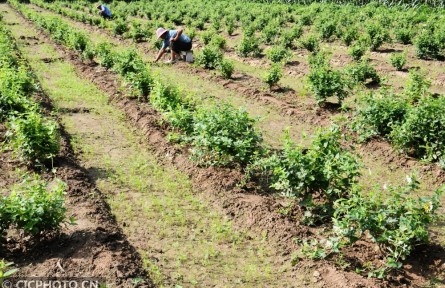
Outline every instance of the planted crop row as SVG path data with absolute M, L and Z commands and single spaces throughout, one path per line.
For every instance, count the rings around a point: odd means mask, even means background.
M 408 97 L 401 97 L 384 91 L 379 93 L 386 95 L 363 97 L 356 114 L 357 118 L 353 129 L 359 132 L 362 138 L 368 138 L 374 135 L 380 135 L 388 138 L 396 147 L 413 156 L 431 161 L 437 161 L 443 164 L 443 121 L 440 116 L 444 114 L 441 108 L 442 98 L 422 97 L 422 101 L 415 101 L 414 105 L 404 108 L 409 101 L 401 100 Z M 363 47 L 360 41 L 351 47 L 351 55 L 358 61 L 342 69 L 333 69 L 329 63 L 329 59 L 324 52 L 319 50 L 317 42 L 308 41 L 304 43 L 313 55 L 309 57 L 310 71 L 307 77 L 308 85 L 316 99 L 317 103 L 321 105 L 331 97 L 337 97 L 339 102 L 353 93 L 354 86 L 371 82 L 378 84 L 381 78 L 366 58 L 362 59 L 364 52 Z M 212 31 L 201 34 L 203 40 L 207 45 L 198 53 L 196 64 L 207 69 L 217 68 L 228 78 L 233 72 L 233 63 L 223 59 L 223 54 L 220 49 L 224 46 L 224 38 Z M 281 65 L 277 63 L 266 75 L 265 81 L 271 86 L 275 85 L 282 75 Z M 284 48 L 272 48 L 269 56 L 276 62 L 280 62 L 287 58 L 288 51 Z M 400 70 L 405 63 L 405 56 L 396 54 L 391 59 L 394 66 Z M 377 35 L 377 28 L 373 26 L 368 32 L 373 35 Z M 419 23 L 422 23 L 423 12 L 419 12 L 417 16 Z M 375 8 L 374 13 L 371 9 L 363 8 L 371 14 L 378 13 L 379 9 Z M 438 120 L 431 123 L 427 118 L 432 115 Z M 406 110 L 411 107 L 418 107 L 413 109 Z M 47 7 L 54 7 L 46 3 Z M 399 109 L 399 113 L 393 109 Z M 109 21 L 99 23 L 110 23 Z M 389 105 L 390 101 L 394 105 Z M 427 33 L 434 36 L 435 34 Z
M 275 49 L 300 47 L 310 49 L 310 46 L 318 46 L 321 40 L 328 42 L 338 40 L 349 46 L 355 44 L 371 50 L 377 50 L 381 45 L 395 41 L 404 44 L 415 44 L 417 56 L 423 59 L 442 57 L 445 43 L 444 17 L 441 9 L 424 7 L 413 9 L 390 8 L 374 3 L 358 8 L 351 5 L 322 4 L 300 5 L 237 3 L 222 1 L 199 2 L 193 1 L 154 1 L 150 2 L 142 1 L 130 2 L 114 1 L 109 4 L 112 8 L 116 19 L 111 22 L 103 22 L 97 17 L 85 15 L 85 7 L 91 7 L 87 1 L 45 3 L 41 0 L 33 0 L 32 2 L 75 18 L 80 21 L 107 26 L 111 29 L 132 35 L 137 34 L 135 27 L 140 27 L 149 39 L 157 25 L 173 28 L 179 25 L 186 25 L 192 37 L 200 30 L 206 30 L 199 35 L 203 42 L 211 35 L 219 35 L 222 30 L 231 36 L 236 29 L 241 29 L 243 34 L 242 40 L 237 47 L 238 54 L 243 57 L 261 55 L 260 44 L 273 44 Z M 146 22 L 128 21 L 128 16 L 138 16 L 152 21 Z M 70 7 L 84 12 L 80 13 L 65 8 Z M 89 14 L 95 14 L 94 8 L 88 8 Z M 175 11 L 167 14 L 163 11 Z
M 192 158 L 208 165 L 216 165 L 238 163 L 246 166 L 250 179 L 263 179 L 274 190 L 295 198 L 305 212 L 304 221 L 310 225 L 333 221 L 334 227 L 332 234 L 336 236 L 335 247 L 329 246 L 321 247 L 325 253 L 338 253 L 344 247 L 364 237 L 364 231 L 368 231 L 374 241 L 379 244 L 387 260 L 379 272 L 400 267 L 400 263 L 418 243 L 425 243 L 428 239 L 427 225 L 433 221 L 438 205 L 438 200 L 441 190 L 435 191 L 432 197 L 416 198 L 403 192 L 414 194 L 418 188 L 415 181 L 405 188 L 391 188 L 387 191 L 379 191 L 374 194 L 385 195 L 386 202 L 377 197 L 369 197 L 357 184 L 360 165 L 352 153 L 344 149 L 340 143 L 343 136 L 340 130 L 335 127 L 317 132 L 310 147 L 298 146 L 288 138 L 282 150 L 274 152 L 268 150 L 262 142 L 260 134 L 254 129 L 254 122 L 245 111 L 236 109 L 226 103 L 205 108 L 190 96 L 186 96 L 176 87 L 166 84 L 158 77 L 153 77 L 136 52 L 117 53 L 107 44 L 93 46 L 85 34 L 81 39 L 87 39 L 85 49 L 77 50 L 81 56 L 85 50 L 93 51 L 93 55 L 104 66 L 112 69 L 124 76 L 128 74 L 133 76 L 131 80 L 147 73 L 151 82 L 148 89 L 149 95 L 144 95 L 157 110 L 161 112 L 173 128 L 173 132 L 169 136 L 172 141 L 185 142 L 192 145 Z M 54 39 L 76 50 L 70 39 L 77 39 L 78 31 L 69 27 L 66 23 L 57 18 L 43 16 L 20 4 L 13 2 L 27 17 L 35 21 L 37 25 L 50 32 Z M 308 254 L 313 253 L 320 254 L 319 243 L 305 250 Z M 391 223 L 379 221 L 391 217 Z M 366 209 L 367 213 L 360 213 Z
M 43 116 L 40 111 L 39 107 L 31 98 L 37 87 L 33 76 L 19 55 L 16 45 L 6 27 L 0 22 L 0 49 L 2 53 L 0 60 L 0 98 L 1 122 L 6 121 L 6 142 L 2 144 L 8 149 L 13 149 L 14 153 L 22 160 L 38 165 L 42 165 L 59 152 L 59 135 L 57 123 Z M 48 191 L 48 183 L 37 176 L 32 179 L 27 175 L 21 184 L 13 186 L 10 191 L 1 191 L 0 200 L 0 238 L 4 237 L 4 230 L 11 228 L 21 229 L 26 233 L 37 235 L 44 231 L 58 229 L 62 223 L 66 222 L 66 210 L 63 204 L 63 194 L 66 186 L 60 181 L 52 184 L 52 192 Z
M 360 134 L 362 140 L 366 140 L 375 136 L 383 136 L 393 143 L 396 147 L 413 156 L 438 163 L 445 168 L 445 96 L 441 95 L 434 95 L 429 92 L 430 82 L 424 79 L 424 76 L 420 72 L 412 70 L 410 73 L 410 77 L 404 92 L 400 93 L 395 93 L 388 90 L 384 89 L 375 93 L 369 93 L 360 97 L 355 119 L 351 127 Z

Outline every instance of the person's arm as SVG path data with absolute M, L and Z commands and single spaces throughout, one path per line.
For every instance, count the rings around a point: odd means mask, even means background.
M 181 35 L 183 31 L 182 27 L 181 29 L 180 27 L 177 31 L 176 36 L 171 39 L 172 40 L 169 40 L 174 42 L 178 40 Z
M 158 53 L 156 58 L 155 61 L 156 62 L 165 54 L 166 48 L 161 48 Z

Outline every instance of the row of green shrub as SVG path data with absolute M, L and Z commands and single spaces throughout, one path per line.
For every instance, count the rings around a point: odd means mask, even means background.
M 220 21 L 211 23 L 210 27 L 199 35 L 205 45 L 211 35 L 215 35 L 225 43 L 219 32 L 224 22 L 231 36 L 236 23 L 242 27 L 243 33 L 242 41 L 237 47 L 238 54 L 243 57 L 260 55 L 263 51 L 259 48 L 261 43 L 269 44 L 274 43 L 276 47 L 293 48 L 300 47 L 313 51 L 319 48 L 321 40 L 331 41 L 337 38 L 356 51 L 376 50 L 383 44 L 394 40 L 403 44 L 410 44 L 414 43 L 417 56 L 422 59 L 434 59 L 443 57 L 445 31 L 440 23 L 444 21 L 438 13 L 436 18 L 440 21 L 431 21 L 426 16 L 426 12 L 412 13 L 396 11 L 388 12 L 387 8 L 371 5 L 361 8 L 358 13 L 347 7 L 338 6 L 330 4 L 315 4 L 308 7 L 304 6 L 297 9 L 303 11 L 305 16 L 295 20 L 293 15 L 286 16 L 291 6 L 286 9 L 281 6 L 275 6 L 269 5 L 277 16 L 285 18 L 271 19 L 265 14 L 256 22 L 255 18 L 248 21 L 251 17 L 244 15 L 245 19 L 241 16 L 234 16 L 230 15 L 239 12 L 231 9 L 225 20 L 220 18 L 221 14 L 211 17 L 203 15 L 206 21 Z M 132 20 L 130 26 L 125 19 L 130 15 L 135 14 L 134 10 L 128 13 L 129 5 L 122 6 L 120 0 L 112 3 L 116 19 L 112 22 L 103 20 L 98 16 L 87 14 L 81 2 L 67 3 L 63 1 L 49 4 L 39 0 L 32 0 L 36 4 L 77 20 L 112 30 L 117 35 L 123 35 L 127 38 L 133 38 L 136 42 L 151 38 L 155 42 L 152 32 L 157 28 L 153 25 L 162 25 L 162 21 L 149 21 L 144 24 L 139 20 Z M 164 26 L 173 28 L 182 23 L 190 27 L 188 33 L 191 37 L 195 37 L 197 29 L 205 29 L 199 23 L 176 21 L 171 22 L 165 21 Z M 313 25 L 312 32 L 303 37 L 304 26 Z M 293 24 L 290 28 L 285 25 L 287 21 Z M 138 7 L 136 13 L 144 9 L 150 9 Z M 258 8 L 262 13 L 266 13 L 263 8 Z M 81 13 L 66 7 L 74 9 L 80 9 Z M 436 15 L 437 11 L 428 11 Z M 91 7 L 88 12 L 94 13 Z
M 180 139 L 194 146 L 192 150 L 193 157 L 203 163 L 220 164 L 238 163 L 243 164 L 247 163 L 251 156 L 255 154 L 262 142 L 262 138 L 258 131 L 254 128 L 255 120 L 250 118 L 243 109 L 238 109 L 228 104 L 214 105 L 207 106 L 190 101 L 186 96 L 175 87 L 165 83 L 151 73 L 149 68 L 133 48 L 119 53 L 110 43 L 93 44 L 84 33 L 72 28 L 65 22 L 56 17 L 48 17 L 39 15 L 26 7 L 20 6 L 23 12 L 40 27 L 49 32 L 54 40 L 65 45 L 78 52 L 82 57 L 91 59 L 96 58 L 101 65 L 114 71 L 125 78 L 138 93 L 142 101 L 150 101 L 157 110 L 165 114 L 173 128 L 179 128 L 186 135 Z
M 2 25 L 0 25 L 0 48 L 2 52 L 0 60 L 0 121 L 6 121 L 7 130 L 5 146 L 14 150 L 15 154 L 19 156 L 22 160 L 37 164 L 42 164 L 58 154 L 59 149 L 59 138 L 58 125 L 52 120 L 43 116 L 40 112 L 38 105 L 34 103 L 30 97 L 35 90 L 34 78 L 27 67 L 18 56 L 16 47 L 7 29 Z
M 385 137 L 389 140 L 399 149 L 417 158 L 421 158 L 430 161 L 438 161 L 442 166 L 445 165 L 445 98 L 443 95 L 434 95 L 428 91 L 430 84 L 419 71 L 410 70 L 410 78 L 405 89 L 402 93 L 395 93 L 389 90 L 383 89 L 375 93 L 369 93 L 360 97 L 355 117 L 352 128 L 360 134 L 362 141 L 375 136 L 381 136 Z
M 384 193 L 389 201 L 381 201 L 367 195 L 357 184 L 360 173 L 361 165 L 353 154 L 341 145 L 344 136 L 338 127 L 318 131 L 313 137 L 311 144 L 307 147 L 296 145 L 287 136 L 283 149 L 276 151 L 267 149 L 262 142 L 260 134 L 254 127 L 256 122 L 242 109 L 236 109 L 227 104 L 219 104 L 208 107 L 182 92 L 176 87 L 165 83 L 158 77 L 153 77 L 149 98 L 150 103 L 162 113 L 173 129 L 173 133 L 169 136 L 171 140 L 187 142 L 192 144 L 192 157 L 201 162 L 212 165 L 226 165 L 235 162 L 246 165 L 247 180 L 260 178 L 274 190 L 295 198 L 304 211 L 304 223 L 311 225 L 333 221 L 336 235 L 341 238 L 349 237 L 350 244 L 363 236 L 361 231 L 365 231 L 368 223 L 374 225 L 370 230 L 375 242 L 385 248 L 384 252 L 388 259 L 383 270 L 400 267 L 399 263 L 418 243 L 424 243 L 428 240 L 426 227 L 432 220 L 437 209 L 440 190 L 431 197 L 417 199 L 411 195 L 402 202 L 400 194 L 391 189 Z M 391 214 L 391 225 L 381 222 L 365 221 L 370 215 L 379 218 L 382 211 L 392 211 L 392 203 L 398 203 L 398 212 Z M 19 9 L 36 22 L 53 21 L 51 17 L 44 17 L 22 6 L 15 4 Z M 108 62 L 104 56 L 97 53 L 99 62 L 108 63 L 110 68 L 115 67 L 114 61 Z M 318 65 L 325 65 L 326 61 L 322 56 L 311 60 Z M 356 214 L 364 207 L 372 207 L 367 214 Z M 355 228 L 354 233 L 348 233 L 342 228 L 346 226 Z M 428 209 L 422 209 L 421 205 L 429 204 Z M 378 236 L 383 231 L 387 238 Z M 410 192 L 416 192 L 417 187 L 413 187 Z M 395 238 L 390 235 L 400 235 Z M 407 232 L 401 236 L 401 232 Z
M 44 164 L 48 159 L 54 157 L 59 151 L 59 134 L 57 122 L 44 117 L 41 113 L 38 105 L 32 100 L 32 96 L 36 89 L 35 79 L 21 57 L 10 33 L 4 25 L 0 22 L 0 49 L 3 53 L 0 57 L 0 98 L 1 122 L 6 121 L 6 140 L 3 144 L 6 149 L 12 149 L 18 157 L 25 161 L 40 165 Z M 0 238 L 3 238 L 5 230 L 12 228 L 22 229 L 27 234 L 37 235 L 42 232 L 58 229 L 62 223 L 66 222 L 66 210 L 63 205 L 64 201 L 63 194 L 65 190 L 65 184 L 60 181 L 51 185 L 53 191 L 49 191 L 47 182 L 42 180 L 37 176 L 33 178 L 25 175 L 25 179 L 21 184 L 13 186 L 10 191 L 0 191 Z
M 261 53 L 259 43 L 269 44 L 274 43 L 287 48 L 304 47 L 319 46 L 320 41 L 331 41 L 337 39 L 341 41 L 346 45 L 359 44 L 367 49 L 376 50 L 383 44 L 395 41 L 405 44 L 415 44 L 418 58 L 437 58 L 443 56 L 445 33 L 443 26 L 445 20 L 440 10 L 427 8 L 402 10 L 395 8 L 389 8 L 373 3 L 359 8 L 349 5 L 338 5 L 326 3 L 321 4 L 315 3 L 309 6 L 247 3 L 232 3 L 225 5 L 225 1 L 202 3 L 183 1 L 179 4 L 170 1 L 136 2 L 113 1 L 110 5 L 118 20 L 112 24 L 102 21 L 113 30 L 128 31 L 137 31 L 138 24 L 127 25 L 125 20 L 130 16 L 139 16 L 153 20 L 145 24 L 148 32 L 157 28 L 152 25 L 171 27 L 182 25 L 193 27 L 189 33 L 195 35 L 195 29 L 206 31 L 201 34 L 201 40 L 205 41 L 208 34 L 218 34 L 224 27 L 230 36 L 237 27 L 243 31 L 243 38 L 237 49 L 239 54 L 243 56 L 255 56 Z M 84 7 L 92 6 L 87 2 L 80 1 L 74 2 L 58 1 L 54 3 L 48 4 L 40 0 L 32 0 L 37 4 L 85 22 L 84 18 L 89 19 L 90 24 L 99 24 L 100 18 L 86 15 Z M 310 27 L 308 34 L 302 38 L 305 27 Z M 162 11 L 170 11 L 173 5 L 175 13 L 165 13 Z M 89 12 L 95 14 L 94 10 L 90 7 Z M 75 12 L 78 8 L 82 13 Z M 220 7 L 218 11 L 214 9 Z

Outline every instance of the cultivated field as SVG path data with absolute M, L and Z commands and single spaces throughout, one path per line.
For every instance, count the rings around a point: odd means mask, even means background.
M 445 10 L 418 4 L 292 4 L 222 1 L 113 1 L 105 4 L 112 9 L 113 19 L 98 17 L 95 3 L 80 1 L 11 0 L 0 4 L 0 140 L 2 144 L 0 152 L 0 281 L 28 276 L 55 277 L 101 277 L 108 287 L 445 287 L 445 221 L 443 208 L 445 176 Z M 181 29 L 193 40 L 194 64 L 179 61 L 173 64 L 153 61 L 162 42 L 156 39 L 156 28 Z

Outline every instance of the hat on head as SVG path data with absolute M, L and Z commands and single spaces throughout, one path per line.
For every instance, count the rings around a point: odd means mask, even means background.
M 156 30 L 156 34 L 158 39 L 164 34 L 168 31 L 167 30 L 161 27 Z

